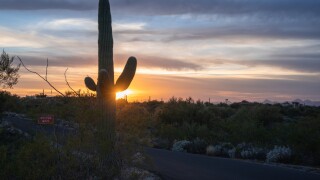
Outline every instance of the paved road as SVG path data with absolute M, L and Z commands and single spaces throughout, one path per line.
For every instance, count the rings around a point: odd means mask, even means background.
M 275 166 L 255 163 L 245 161 L 222 158 L 211 157 L 200 155 L 191 154 L 174 152 L 163 150 L 147 148 L 146 150 L 149 155 L 153 158 L 157 171 L 161 174 L 164 179 L 173 180 L 320 180 L 320 175 L 305 172 L 289 168 Z
M 73 132 L 75 132 L 74 129 L 69 128 L 61 126 L 53 125 L 39 125 L 33 122 L 32 120 L 24 118 L 13 116 L 9 117 L 4 117 L 3 120 L 7 121 L 15 127 L 19 129 L 23 130 L 23 131 L 33 135 L 38 133 L 43 134 L 49 135 L 54 135 L 54 132 L 59 139 L 64 137 L 65 136 L 69 135 Z

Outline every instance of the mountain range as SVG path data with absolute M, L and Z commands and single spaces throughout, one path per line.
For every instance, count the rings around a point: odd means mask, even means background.
M 306 100 L 297 99 L 290 102 L 289 100 L 288 103 L 292 103 L 296 102 L 303 105 L 309 106 L 313 106 L 320 107 L 320 101 L 316 101 Z M 268 100 L 266 100 L 261 103 L 266 104 L 275 104 L 280 103 L 282 102 L 271 101 L 267 99 Z

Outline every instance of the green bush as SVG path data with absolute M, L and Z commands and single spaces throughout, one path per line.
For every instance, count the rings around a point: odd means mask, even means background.
M 1 91 L 0 89 L 0 118 L 1 120 L 2 113 L 5 111 L 17 111 L 19 110 L 21 106 L 20 101 L 18 96 L 12 95 L 10 94 L 12 93 L 5 91 Z
M 288 145 L 294 149 L 296 156 L 296 160 L 295 158 L 296 163 L 310 164 L 318 166 L 320 165 L 320 116 L 316 117 L 318 118 L 311 118 L 309 117 L 300 119 L 295 123 L 293 123 L 287 126 L 283 131 L 287 131 L 286 132 L 284 136 L 286 138 L 282 141 L 284 141 L 288 143 L 283 145 Z
M 207 145 L 208 145 L 206 141 L 199 138 L 194 139 L 191 143 L 187 145 L 187 152 L 197 154 L 205 154 L 206 152 Z

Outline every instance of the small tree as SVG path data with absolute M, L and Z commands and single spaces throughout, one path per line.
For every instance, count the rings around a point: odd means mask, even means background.
M 0 86 L 2 86 L 4 88 L 12 88 L 12 86 L 18 83 L 19 74 L 18 73 L 20 66 L 20 64 L 18 64 L 15 68 L 13 65 L 14 57 L 12 57 L 10 58 L 8 54 L 3 50 L 0 61 Z

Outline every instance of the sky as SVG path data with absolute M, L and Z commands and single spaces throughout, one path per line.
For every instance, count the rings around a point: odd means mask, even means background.
M 185 98 L 191 97 L 195 99 L 208 100 L 219 102 L 228 99 L 232 101 L 248 100 L 253 101 L 262 101 L 266 99 L 278 101 L 301 99 L 320 100 L 320 0 L 153 0 L 110 0 L 113 19 L 114 51 L 114 57 L 116 77 L 121 73 L 128 57 L 135 56 L 138 60 L 138 66 L 137 73 L 130 87 L 128 98 L 132 101 L 141 101 L 149 99 L 167 100 L 173 96 Z M 98 0 L 0 0 L 0 49 L 4 49 L 9 55 L 21 57 L 27 67 L 44 75 L 47 57 L 49 59 L 48 80 L 63 92 L 68 90 L 64 77 L 64 71 L 68 68 L 68 81 L 73 88 L 87 91 L 83 81 L 86 76 L 97 78 L 97 41 L 98 37 L 97 22 Z M 47 94 L 51 95 L 51 88 L 35 75 L 21 69 L 19 83 L 10 92 L 23 96 L 41 93 L 43 88 Z

